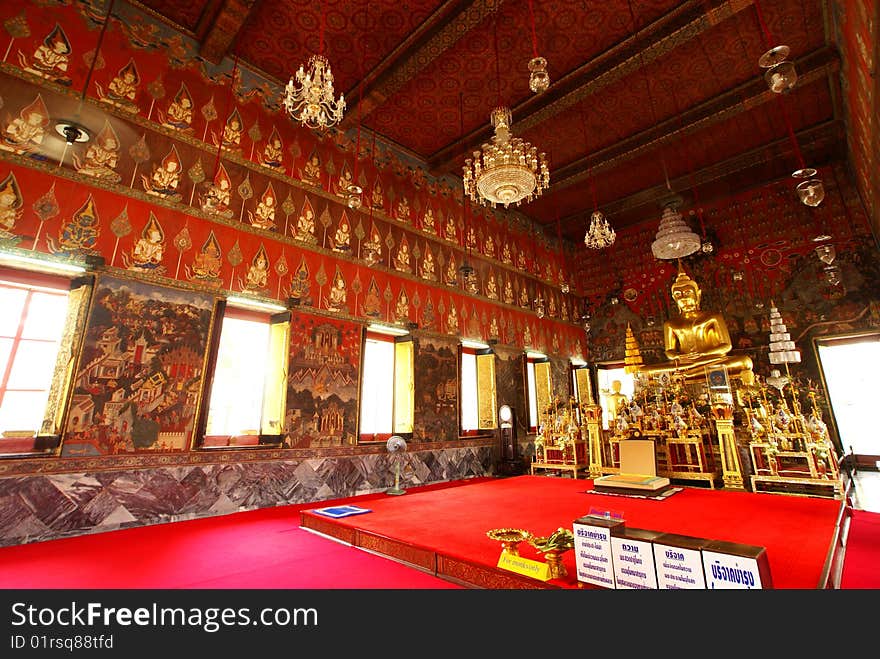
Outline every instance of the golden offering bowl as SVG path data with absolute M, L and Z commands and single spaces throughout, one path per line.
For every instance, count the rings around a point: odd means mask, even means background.
M 530 532 L 520 529 L 508 528 L 490 529 L 486 534 L 490 539 L 498 541 L 502 543 L 502 551 L 517 556 L 519 555 L 517 546 L 520 542 L 528 540 L 532 537 Z

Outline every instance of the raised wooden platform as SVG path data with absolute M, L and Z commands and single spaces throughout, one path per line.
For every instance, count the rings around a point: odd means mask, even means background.
M 572 586 L 551 582 L 543 582 L 508 571 L 440 553 L 420 546 L 359 529 L 340 525 L 335 520 L 321 517 L 304 511 L 299 514 L 301 527 L 359 548 L 397 561 L 430 574 L 457 584 L 473 588 L 492 589 L 561 589 Z

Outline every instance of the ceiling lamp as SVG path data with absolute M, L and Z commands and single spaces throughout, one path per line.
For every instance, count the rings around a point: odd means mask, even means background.
M 529 86 L 531 91 L 537 94 L 542 93 L 547 90 L 550 84 L 550 79 L 547 70 L 547 60 L 538 54 L 537 37 L 536 33 L 533 0 L 529 0 L 529 9 L 531 24 L 531 28 L 533 52 L 533 58 L 529 61 L 528 66 L 530 73 Z
M 817 170 L 813 168 L 801 168 L 792 173 L 792 177 L 802 179 L 796 186 L 796 191 L 801 202 L 808 206 L 815 207 L 819 206 L 825 197 L 825 193 L 824 186 L 821 179 L 817 178 Z
M 702 241 L 698 235 L 691 230 L 678 210 L 683 200 L 677 195 L 670 201 L 666 202 L 656 237 L 651 247 L 653 255 L 658 259 L 668 260 L 681 258 L 691 255 L 700 249 Z
M 304 125 L 314 129 L 325 129 L 333 126 L 341 121 L 346 105 L 343 93 L 339 96 L 338 100 L 334 100 L 333 75 L 327 59 L 323 56 L 325 20 L 322 5 L 321 10 L 320 41 L 320 52 L 311 56 L 308 61 L 308 73 L 300 66 L 295 75 L 295 82 L 293 76 L 288 82 L 283 100 L 284 106 L 289 114 Z
M 541 194 L 549 185 L 549 170 L 545 153 L 538 154 L 535 147 L 519 138 L 511 137 L 510 130 L 512 115 L 508 107 L 497 107 L 491 113 L 491 123 L 495 130 L 491 143 L 483 143 L 481 150 L 473 153 L 474 158 L 465 160 L 463 181 L 465 191 L 472 201 L 493 207 L 500 204 L 507 208 L 511 204 L 517 205 L 523 200 L 530 201 Z
M 794 64 L 786 59 L 790 51 L 789 46 L 781 45 L 769 50 L 759 58 L 758 63 L 760 67 L 766 69 L 764 76 L 770 90 L 775 93 L 785 93 L 794 88 L 798 78 Z
M 615 242 L 616 234 L 601 211 L 596 210 L 592 213 L 590 226 L 584 237 L 584 243 L 588 248 L 597 249 L 602 249 L 610 246 Z

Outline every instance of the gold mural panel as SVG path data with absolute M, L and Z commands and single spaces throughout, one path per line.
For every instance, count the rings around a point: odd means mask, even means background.
M 476 355 L 478 419 L 478 429 L 493 429 L 497 427 L 496 418 L 497 402 L 495 368 L 495 357 L 494 353 Z
M 574 371 L 577 388 L 579 406 L 584 405 L 590 405 L 594 403 L 591 379 L 590 378 L 590 372 L 588 368 L 578 368 Z
M 393 432 L 397 434 L 413 433 L 414 421 L 414 381 L 413 376 L 414 350 L 412 340 L 395 342 L 394 404 Z
M 544 423 L 544 419 L 552 400 L 551 362 L 547 361 L 534 363 L 536 397 L 539 425 Z

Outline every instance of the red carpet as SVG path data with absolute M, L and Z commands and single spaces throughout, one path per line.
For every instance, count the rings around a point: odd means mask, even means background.
M 458 587 L 446 581 L 381 557 L 315 535 L 298 527 L 300 509 L 353 501 L 369 507 L 373 499 L 386 498 L 383 493 L 305 505 L 277 507 L 194 520 L 98 533 L 63 539 L 0 548 L 0 589 L 165 589 L 198 588 L 202 589 L 273 588 L 326 589 L 445 589 Z M 410 491 L 435 491 L 459 484 L 455 482 L 415 488 Z
M 858 510 L 854 510 L 849 529 L 843 570 L 841 578 L 841 589 L 880 589 L 880 574 L 877 569 L 880 564 L 880 514 Z
M 431 492 L 419 492 L 376 500 L 369 503 L 372 513 L 332 521 L 398 540 L 448 556 L 490 566 L 496 565 L 501 545 L 485 536 L 488 529 L 503 527 L 523 528 L 537 535 L 549 535 L 559 526 L 570 528 L 573 520 L 590 512 L 590 508 L 622 512 L 627 526 L 766 547 L 774 589 L 814 589 L 819 586 L 842 502 L 838 500 L 694 488 L 687 488 L 663 501 L 657 501 L 583 493 L 592 487 L 592 481 L 542 476 L 521 476 Z M 519 547 L 523 557 L 540 558 L 525 542 Z M 575 575 L 573 552 L 564 555 L 569 575 Z M 568 582 L 556 585 L 577 586 L 573 576 Z

